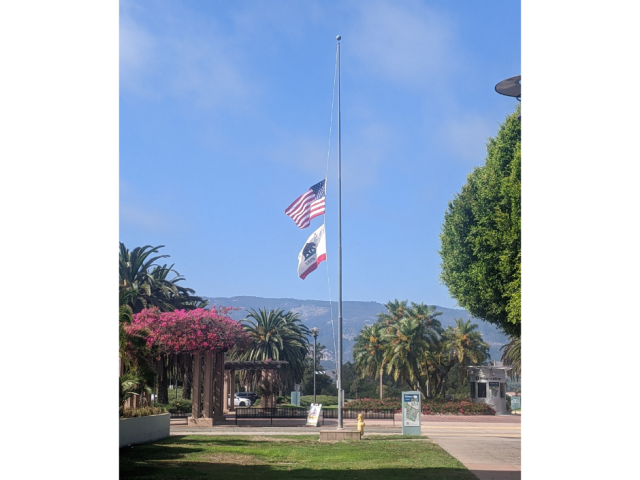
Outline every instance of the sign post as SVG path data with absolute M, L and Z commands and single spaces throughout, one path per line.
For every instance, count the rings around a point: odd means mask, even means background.
M 421 394 L 417 391 L 410 391 L 406 392 L 402 392 L 402 435 L 421 435 Z

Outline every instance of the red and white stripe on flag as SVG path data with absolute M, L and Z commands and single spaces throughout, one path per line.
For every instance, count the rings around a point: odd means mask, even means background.
M 310 220 L 325 213 L 325 179 L 320 182 L 312 186 L 309 190 L 299 197 L 285 210 L 285 214 L 291 217 L 299 228 L 307 228 L 310 224 Z

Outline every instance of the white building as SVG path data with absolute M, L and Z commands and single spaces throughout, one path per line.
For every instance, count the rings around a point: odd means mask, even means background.
M 513 367 L 495 366 L 474 366 L 468 368 L 468 378 L 470 386 L 471 399 L 476 403 L 483 403 L 491 405 L 495 410 L 497 415 L 506 415 L 511 413 L 507 410 L 506 399 L 506 383 L 507 371 Z

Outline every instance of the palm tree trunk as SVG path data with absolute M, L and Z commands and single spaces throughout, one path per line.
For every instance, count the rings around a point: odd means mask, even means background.
M 380 398 L 382 401 L 383 395 L 383 373 L 381 369 L 380 376 Z

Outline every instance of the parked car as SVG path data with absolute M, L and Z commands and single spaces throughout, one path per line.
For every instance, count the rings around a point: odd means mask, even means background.
M 252 401 L 248 398 L 239 397 L 236 393 L 234 396 L 234 406 L 237 407 L 249 407 L 252 405 Z
M 238 397 L 248 399 L 250 400 L 252 404 L 259 398 L 258 394 L 254 392 L 237 392 L 234 394 Z

